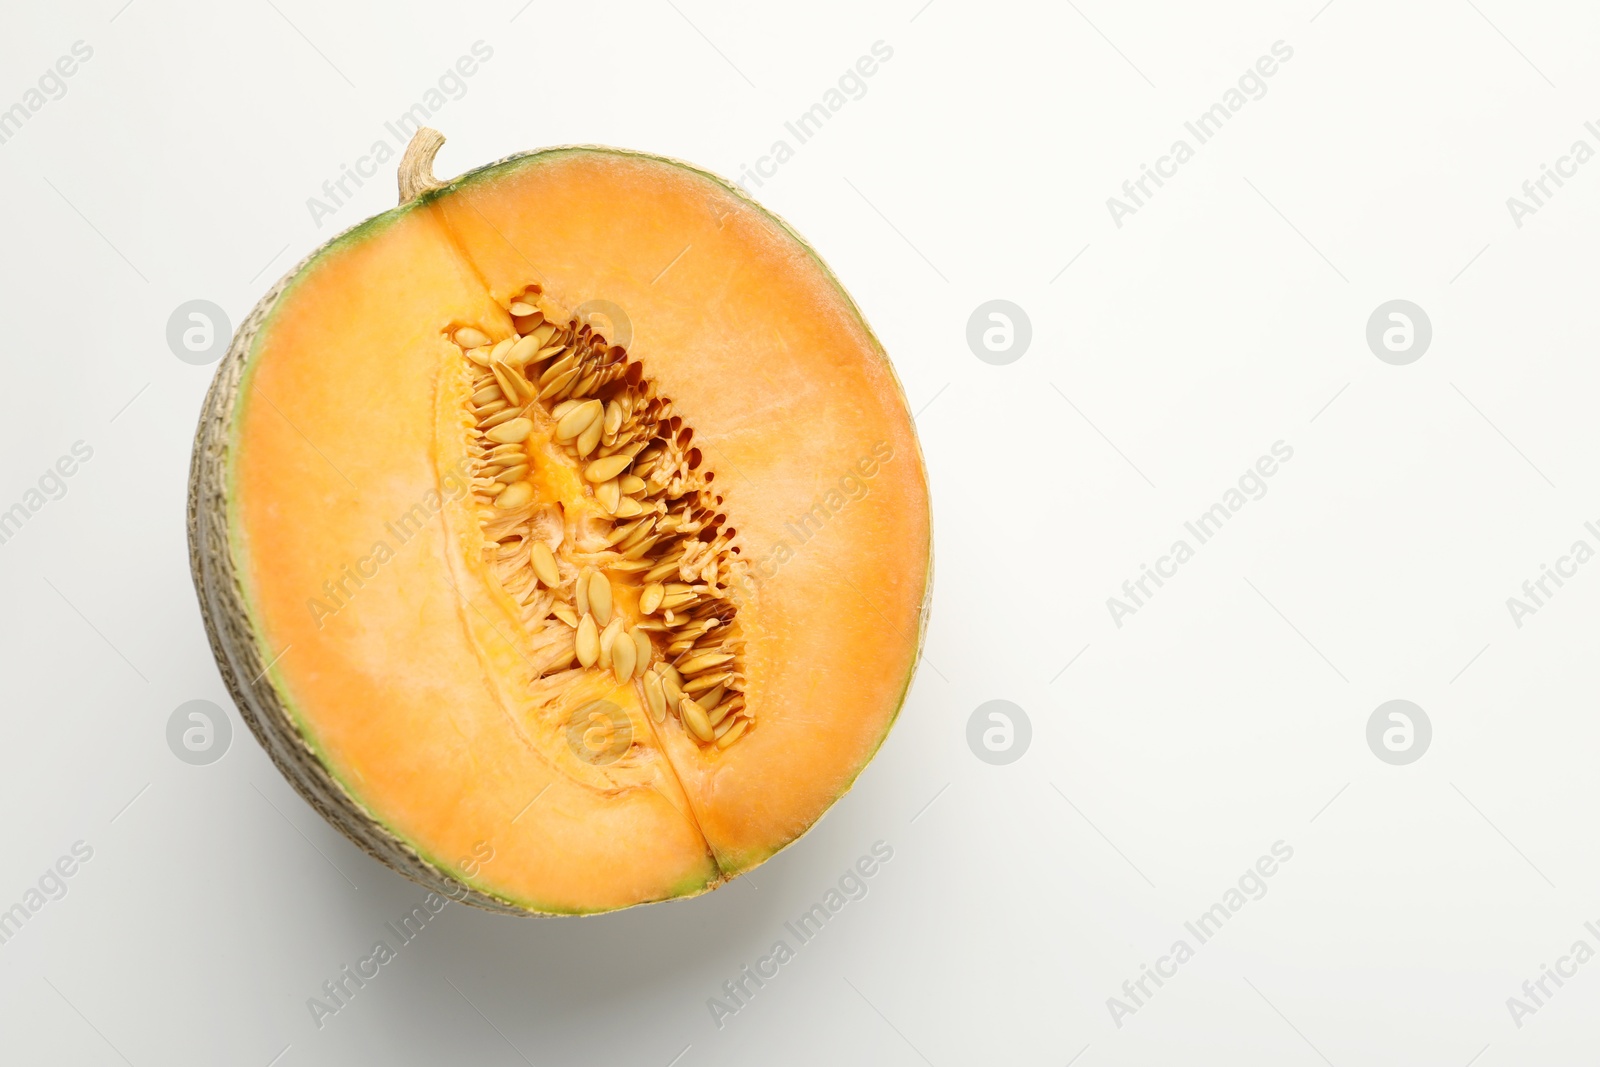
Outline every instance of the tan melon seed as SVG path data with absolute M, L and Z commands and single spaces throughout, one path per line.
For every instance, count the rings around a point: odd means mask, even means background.
M 691 678 L 681 686 L 685 693 L 700 693 L 726 683 L 734 677 L 730 671 L 713 675 L 703 675 Z
M 572 608 L 562 603 L 556 603 L 551 610 L 556 617 L 569 626 L 575 628 L 579 625 L 579 618 Z
M 517 342 L 518 338 L 514 335 L 494 344 L 490 354 L 490 361 L 492 365 L 494 360 L 504 360 L 507 354 Z
M 505 470 L 496 476 L 494 480 L 508 484 L 523 481 L 530 472 L 530 464 L 522 463 Z
M 713 726 L 721 724 L 724 719 L 735 710 L 742 705 L 742 695 L 737 693 L 715 706 L 708 716 Z
M 495 498 L 495 507 L 505 510 L 513 509 L 524 505 L 531 501 L 534 494 L 534 488 L 532 484 L 526 481 L 520 481 L 510 485 Z
M 562 404 L 573 404 L 567 411 L 558 416 L 555 438 L 559 443 L 567 443 L 576 439 L 595 421 L 601 417 L 602 405 L 597 399 L 588 401 L 567 401 Z
M 530 545 L 530 562 L 537 578 L 546 586 L 553 589 L 561 584 L 560 573 L 552 550 L 545 542 L 535 540 Z
M 474 349 L 489 344 L 490 338 L 480 330 L 472 327 L 462 327 L 455 330 L 454 337 L 455 342 L 464 349 Z
M 477 428 L 481 431 L 486 431 L 513 419 L 521 417 L 521 409 L 507 406 L 502 402 L 499 411 L 480 417 Z
M 599 634 L 599 651 L 598 666 L 602 669 L 610 669 L 612 665 L 611 660 L 612 648 L 618 634 L 622 632 L 622 619 L 614 618 Z
M 574 446 L 580 458 L 587 457 L 600 443 L 603 427 L 601 419 L 596 419 L 586 427 L 578 437 Z
M 711 667 L 717 667 L 729 662 L 734 658 L 731 653 L 713 652 L 699 655 L 676 665 L 681 674 L 686 677 L 700 673 Z
M 476 408 L 497 400 L 503 400 L 503 394 L 498 384 L 492 383 L 480 389 L 472 395 L 471 402 Z
M 734 721 L 732 727 L 721 736 L 716 738 L 715 743 L 719 749 L 725 750 L 740 738 L 747 730 L 750 720 L 743 717 Z
M 590 483 L 599 483 L 608 481 L 620 475 L 632 461 L 632 457 L 624 454 L 618 454 L 595 460 L 585 468 L 584 476 Z
M 644 581 L 649 582 L 657 582 L 678 571 L 681 552 L 658 564 L 646 573 Z
M 708 743 L 714 740 L 714 732 L 704 709 L 686 696 L 679 703 L 679 714 L 685 726 L 703 743 Z
M 574 368 L 559 375 L 539 391 L 537 399 L 546 400 L 563 391 L 576 377 L 578 373 L 578 368 Z
M 628 534 L 615 543 L 618 550 L 623 551 L 630 549 L 644 541 L 651 533 L 655 524 L 654 519 L 644 518 L 622 527 Z
M 613 673 L 619 683 L 631 679 L 637 664 L 637 647 L 631 636 L 626 631 L 619 628 L 612 640 L 610 649 Z
M 601 650 L 599 635 L 593 615 L 585 613 L 578 624 L 575 641 L 575 650 L 579 663 L 586 668 L 594 666 L 598 660 Z
M 631 518 L 643 514 L 646 509 L 636 500 L 625 495 L 620 501 L 615 513 L 618 518 Z
M 641 478 L 632 474 L 622 476 L 620 480 L 620 485 L 623 493 L 631 496 L 643 492 L 646 488 L 646 482 Z
M 640 519 L 614 528 L 607 536 L 607 547 L 613 547 L 630 538 L 640 527 L 645 520 Z
M 539 347 L 538 342 L 530 336 L 524 336 L 513 343 L 503 357 L 507 364 L 520 370 L 536 355 Z
M 555 381 L 570 372 L 578 370 L 578 353 L 571 353 L 548 366 L 541 373 L 538 383 L 541 387 L 552 385 Z M 543 353 L 548 350 L 541 349 L 541 353 L 535 358 L 540 359 L 544 358 Z
M 647 537 L 624 549 L 624 558 L 630 560 L 639 560 L 659 541 L 660 537 Z
M 660 675 L 663 690 L 671 705 L 675 707 L 686 698 L 678 683 L 670 674 L 663 670 Z
M 666 702 L 660 679 L 654 672 L 648 672 L 644 674 L 642 682 L 647 705 L 653 720 L 658 724 L 665 720 Z
M 663 598 L 664 590 L 663 586 L 658 583 L 649 583 L 644 587 L 639 600 L 639 610 L 646 615 L 652 615 L 659 608 Z
M 621 497 L 620 488 L 617 481 L 613 479 L 596 487 L 595 496 L 608 513 L 614 514 L 620 503 Z
M 589 609 L 599 623 L 604 625 L 611 621 L 613 602 L 611 585 L 606 575 L 596 570 L 590 576 L 587 589 Z
M 714 689 L 699 695 L 695 700 L 702 708 L 706 710 L 708 715 L 720 705 L 723 700 L 726 690 L 726 686 L 720 685 Z
M 523 403 L 533 398 L 531 387 L 520 371 L 507 365 L 501 358 L 491 358 L 490 369 L 506 398 L 514 402 Z
M 558 422 L 566 413 L 584 401 L 573 399 L 561 402 L 550 409 L 550 417 Z
M 538 310 L 537 308 L 521 301 L 513 301 L 508 309 L 511 315 L 518 317 L 523 317 L 535 314 Z
M 604 432 L 607 437 L 615 437 L 622 423 L 623 414 L 621 406 L 616 400 L 612 400 L 605 408 L 604 423 Z
M 648 667 L 653 655 L 653 647 L 645 633 L 637 628 L 633 628 L 629 633 L 636 647 L 636 668 L 635 673 L 642 676 Z
M 581 569 L 574 587 L 574 599 L 580 614 L 588 613 L 589 609 L 588 596 L 588 583 L 593 569 L 585 567 Z
M 514 444 L 525 440 L 531 433 L 533 429 L 533 421 L 524 417 L 511 419 L 492 428 L 484 434 L 487 439 L 498 444 Z

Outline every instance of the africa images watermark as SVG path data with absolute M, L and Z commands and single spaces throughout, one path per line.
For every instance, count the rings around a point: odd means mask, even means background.
M 777 174 L 779 168 L 794 157 L 797 146 L 805 144 L 819 133 L 825 124 L 852 100 L 861 100 L 868 91 L 867 80 L 894 56 L 893 47 L 880 39 L 871 45 L 869 54 L 864 54 L 840 74 L 834 87 L 827 89 L 819 100 L 793 120 L 784 122 L 784 128 L 794 139 L 794 145 L 784 138 L 775 139 L 767 153 L 757 158 L 753 166 L 741 165 L 740 176 L 735 183 L 748 194 L 751 182 L 758 188 Z
M 26 923 L 49 903 L 63 899 L 69 892 L 68 879 L 74 876 L 83 865 L 95 856 L 93 847 L 83 840 L 78 840 L 71 845 L 69 854 L 62 855 L 38 877 L 35 886 L 30 886 L 22 895 L 20 900 L 0 912 L 0 945 L 6 944 L 19 933 Z
M 720 1031 L 726 1024 L 725 1020 L 746 1008 L 758 991 L 779 975 L 781 967 L 795 958 L 799 949 L 814 939 L 826 924 L 850 902 L 863 899 L 868 893 L 868 882 L 894 855 L 893 847 L 882 840 L 873 842 L 869 854 L 864 854 L 837 879 L 836 886 L 829 888 L 820 900 L 792 921 L 785 921 L 784 927 L 794 940 L 793 946 L 786 937 L 776 940 L 767 954 L 758 958 L 753 965 L 743 965 L 736 977 L 726 980 L 722 986 L 723 997 L 708 997 L 706 1003 L 712 1021 Z
M 386 538 L 375 541 L 368 553 L 351 563 L 344 564 L 334 576 L 323 583 L 322 592 L 328 599 L 308 598 L 307 607 L 320 630 L 328 618 L 338 614 L 368 582 L 376 578 L 382 566 L 395 557 L 398 548 L 407 543 L 450 503 L 463 498 L 470 489 L 467 462 L 463 461 L 440 478 L 440 489 L 429 488 L 421 499 L 396 518 L 385 524 L 385 530 L 395 542 L 393 546 Z
M 45 69 L 36 80 L 36 86 L 25 90 L 18 101 L 0 111 L 0 144 L 6 143 L 16 136 L 27 122 L 50 102 L 62 99 L 68 92 L 67 80 L 94 56 L 94 49 L 82 39 L 71 44 L 69 53 L 59 57 L 52 66 Z
M 1579 938 L 1570 947 L 1567 953 L 1557 958 L 1554 967 L 1541 963 L 1538 978 L 1523 981 L 1519 997 L 1514 995 L 1507 998 L 1506 1004 L 1511 1020 L 1517 1029 L 1524 1027 L 1526 1017 L 1536 1014 L 1565 984 L 1565 980 L 1574 978 L 1581 966 L 1596 956 L 1596 950 L 1585 938 Z M 1600 927 L 1593 921 L 1585 921 L 1584 930 L 1600 944 Z
M 1261 855 L 1222 895 L 1220 900 L 1201 913 L 1195 920 L 1184 922 L 1184 929 L 1195 939 L 1195 946 L 1182 936 L 1175 940 L 1167 953 L 1156 960 L 1154 966 L 1141 963 L 1141 974 L 1122 983 L 1122 997 L 1112 996 L 1107 998 L 1106 1004 L 1115 1028 L 1121 1029 L 1126 1017 L 1137 1014 L 1166 982 L 1176 976 L 1180 967 L 1194 957 L 1197 947 L 1210 941 L 1234 915 L 1238 914 L 1250 901 L 1258 901 L 1268 893 L 1268 880 L 1294 856 L 1294 848 L 1281 839 L 1272 844 L 1269 855 Z
M 826 491 L 815 497 L 811 507 L 795 516 L 784 525 L 784 530 L 794 541 L 782 536 L 758 559 L 752 561 L 745 579 L 756 584 L 775 576 L 784 564 L 796 557 L 800 548 L 814 538 L 828 524 L 855 503 L 866 497 L 870 489 L 869 482 L 896 456 L 889 442 L 880 440 L 874 443 L 869 453 L 859 458 L 852 467 L 846 469 Z
M 1122 184 L 1122 192 L 1127 200 L 1112 195 L 1106 202 L 1111 220 L 1119 230 L 1124 218 L 1137 213 L 1154 195 L 1149 182 L 1160 188 L 1178 173 L 1178 168 L 1195 157 L 1197 146 L 1203 145 L 1220 133 L 1224 125 L 1250 101 L 1262 99 L 1268 92 L 1267 80 L 1294 56 L 1294 49 L 1281 39 L 1270 45 L 1270 55 L 1263 55 L 1237 79 L 1236 86 L 1227 89 L 1219 101 L 1200 113 L 1194 120 L 1185 122 L 1184 127 L 1195 143 L 1181 137 L 1173 142 L 1167 153 L 1157 158 L 1154 165 L 1141 164 L 1141 175 Z
M 1565 585 L 1565 581 L 1576 577 L 1579 567 L 1595 557 L 1597 551 L 1587 540 L 1580 538 L 1573 542 L 1567 553 L 1557 558 L 1554 567 L 1541 562 L 1541 572 L 1537 577 L 1525 580 L 1521 589 L 1522 597 L 1512 596 L 1507 598 L 1506 605 L 1516 629 L 1522 629 L 1526 617 L 1535 614 Z M 1585 530 L 1600 543 L 1600 529 L 1593 520 L 1585 523 Z
M 1113 596 L 1107 598 L 1106 604 L 1112 620 L 1118 629 L 1122 628 L 1124 618 L 1137 613 L 1168 580 L 1177 575 L 1179 567 L 1195 556 L 1197 547 L 1206 544 L 1220 531 L 1225 523 L 1251 500 L 1259 500 L 1268 493 L 1268 481 L 1294 454 L 1293 447 L 1280 439 L 1271 446 L 1270 455 L 1263 455 L 1238 478 L 1236 485 L 1225 490 L 1220 500 L 1183 526 L 1195 543 L 1181 537 L 1173 542 L 1167 554 L 1157 558 L 1154 567 L 1141 563 L 1141 573 L 1137 578 L 1125 580 L 1122 585 L 1123 597 Z
M 385 922 L 383 928 L 395 940 L 392 946 L 386 936 L 376 940 L 367 955 L 341 967 L 334 977 L 323 981 L 320 994 L 307 997 L 306 1006 L 317 1029 L 321 1030 L 329 1019 L 349 1006 L 357 994 L 380 975 L 383 967 L 398 958 L 399 951 L 415 940 L 432 920 L 444 911 L 451 902 L 460 900 L 468 891 L 464 885 L 453 883 L 442 893 L 430 891 L 421 901 L 395 920 Z M 479 841 L 473 847 L 472 854 L 456 865 L 466 878 L 475 878 L 487 864 L 495 858 L 495 849 L 486 841 Z
M 1506 204 L 1510 217 L 1516 228 L 1523 228 L 1526 218 L 1535 214 L 1566 184 L 1563 180 L 1577 177 L 1578 169 L 1596 156 L 1596 150 L 1586 139 L 1578 138 L 1570 146 L 1567 153 L 1557 157 L 1554 167 L 1541 162 L 1541 173 L 1536 177 L 1522 182 L 1521 192 L 1525 200 L 1513 195 L 1507 198 Z M 1592 119 L 1584 124 L 1584 130 L 1600 144 L 1600 127 Z
M 385 164 L 403 150 L 414 133 L 442 110 L 452 100 L 460 100 L 468 91 L 467 80 L 494 56 L 493 48 L 481 39 L 470 45 L 470 55 L 462 55 L 438 77 L 436 84 L 427 88 L 418 100 L 394 119 L 384 123 L 386 138 L 374 141 L 366 154 L 358 157 L 353 165 L 342 163 L 339 175 L 324 182 L 321 187 L 322 197 L 313 195 L 305 201 L 313 224 L 320 228 L 324 219 L 333 216 L 368 180 L 382 173 Z
M 67 480 L 77 473 L 81 464 L 87 463 L 94 455 L 93 447 L 80 439 L 71 445 L 69 454 L 62 455 L 40 475 L 35 486 L 25 490 L 18 502 L 0 512 L 0 545 L 6 544 L 16 536 L 27 522 L 50 502 L 59 500 L 66 496 L 69 488 Z

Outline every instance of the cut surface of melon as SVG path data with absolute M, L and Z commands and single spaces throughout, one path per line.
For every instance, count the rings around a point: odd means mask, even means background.
M 321 249 L 265 304 L 214 402 L 197 465 L 202 601 L 235 624 L 213 626 L 213 639 L 253 728 L 314 804 L 367 848 L 413 876 L 432 873 L 470 888 L 472 903 L 538 913 L 588 913 L 702 892 L 755 865 L 803 833 L 846 791 L 882 741 L 906 694 L 922 635 L 931 559 L 926 479 L 911 419 L 887 358 L 838 282 L 792 232 L 728 184 L 677 162 L 609 149 L 569 148 L 518 156 L 430 190 Z

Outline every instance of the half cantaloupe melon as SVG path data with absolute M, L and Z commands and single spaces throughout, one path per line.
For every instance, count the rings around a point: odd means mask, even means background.
M 704 892 L 752 868 L 803 833 L 845 792 L 884 739 L 909 687 L 924 627 L 932 568 L 926 475 L 905 399 L 884 352 L 838 281 L 794 232 L 728 183 L 676 161 L 611 149 L 572 146 L 515 156 L 441 184 L 429 172 L 442 137 L 423 130 L 401 163 L 401 206 L 354 228 L 312 254 L 264 298 L 238 332 L 208 395 L 195 446 L 188 507 L 192 566 L 214 653 L 243 716 L 282 772 L 325 817 L 371 854 L 432 889 L 486 908 L 517 913 L 589 913 Z

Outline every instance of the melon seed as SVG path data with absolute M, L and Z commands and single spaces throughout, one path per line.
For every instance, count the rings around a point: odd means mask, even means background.
M 597 418 L 586 427 L 578 437 L 576 443 L 576 448 L 580 458 L 588 456 L 600 444 L 603 428 L 603 420 Z
M 623 631 L 621 618 L 613 618 L 611 622 L 600 632 L 598 665 L 603 669 L 609 669 L 611 665 L 611 654 L 618 635 Z M 631 652 L 632 641 L 627 641 Z
M 748 727 L 750 719 L 740 718 L 734 722 L 731 728 L 721 736 L 715 739 L 715 743 L 718 748 L 724 750 L 728 748 L 742 736 Z
M 624 454 L 618 454 L 596 460 L 588 465 L 584 471 L 584 476 L 590 483 L 600 483 L 608 481 L 620 475 L 629 465 L 632 461 L 632 457 Z
M 653 720 L 657 723 L 663 722 L 665 718 L 666 702 L 660 679 L 654 672 L 646 672 L 643 677 L 643 686 L 647 705 Z
M 682 691 L 676 679 L 664 670 L 660 675 L 664 692 L 674 706 L 678 705 L 686 696 Z
M 594 666 L 599 657 L 600 651 L 599 637 L 594 618 L 585 612 L 577 627 L 575 646 L 577 658 L 582 666 L 586 668 Z
M 618 682 L 627 681 L 633 675 L 637 662 L 637 647 L 630 634 L 619 628 L 612 638 L 610 650 L 613 672 Z
M 690 679 L 681 686 L 685 693 L 697 693 L 714 688 L 731 680 L 733 675 L 730 671 L 713 675 L 702 675 Z
M 519 369 L 523 368 L 536 354 L 539 346 L 536 340 L 529 336 L 525 336 L 515 341 L 503 357 L 508 364 Z
M 595 421 L 601 417 L 602 406 L 598 400 L 592 400 L 577 403 L 558 418 L 555 439 L 560 443 L 566 443 L 579 437 Z
M 642 676 L 648 667 L 653 654 L 653 648 L 647 636 L 637 628 L 633 628 L 629 633 L 636 647 L 636 673 Z
M 679 702 L 679 713 L 684 724 L 702 743 L 708 743 L 714 740 L 714 731 L 704 709 L 686 696 Z
M 480 330 L 472 327 L 462 327 L 455 331 L 454 338 L 455 342 L 464 349 L 474 349 L 489 344 L 490 338 Z
M 520 463 L 503 471 L 496 476 L 495 480 L 505 483 L 514 483 L 525 480 L 526 476 L 530 473 L 530 466 L 526 463 Z
M 734 658 L 732 654 L 726 653 L 706 653 L 694 657 L 677 665 L 679 671 L 686 677 L 697 674 L 711 667 L 716 667 L 729 662 Z
M 589 609 L 600 625 L 606 625 L 611 619 L 613 603 L 612 592 L 609 580 L 604 573 L 596 571 L 591 574 L 587 589 Z
M 664 593 L 663 586 L 658 583 L 649 583 L 644 587 L 639 600 L 639 610 L 646 615 L 651 615 L 658 609 L 662 601 Z
M 537 313 L 537 308 L 520 301 L 515 301 L 510 304 L 509 310 L 510 314 L 517 317 L 524 317 Z
M 532 500 L 534 488 L 530 482 L 520 481 L 508 486 L 494 501 L 497 508 L 508 510 L 523 506 Z
M 560 585 L 560 573 L 553 552 L 545 542 L 536 540 L 530 544 L 530 563 L 538 579 L 546 586 L 553 589 Z

